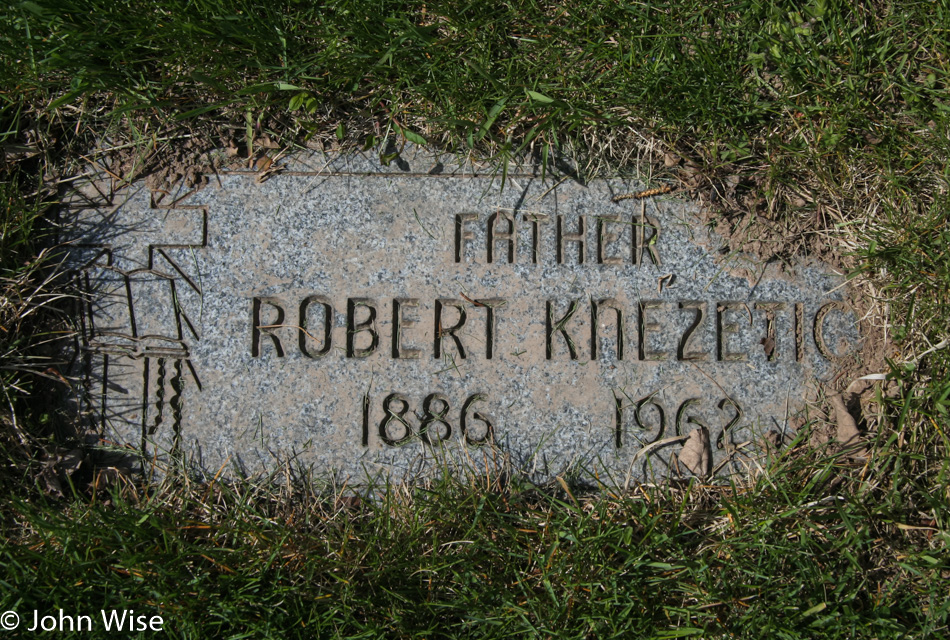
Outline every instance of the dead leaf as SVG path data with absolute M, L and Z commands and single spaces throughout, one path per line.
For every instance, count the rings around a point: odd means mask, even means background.
M 862 438 L 855 419 L 848 410 L 844 399 L 841 394 L 835 394 L 828 399 L 834 409 L 836 429 L 835 438 L 841 445 L 856 445 L 861 442 Z M 854 457 L 866 457 L 866 451 L 863 446 L 855 449 L 851 454 Z
M 709 434 L 706 427 L 701 426 L 691 432 L 678 455 L 678 462 L 684 466 L 691 473 L 701 478 L 707 476 L 711 469 L 711 452 Z
M 273 140 L 269 135 L 266 134 L 256 140 L 257 144 L 263 148 L 268 149 L 276 149 L 280 147 L 279 143 Z
M 665 153 L 663 158 L 664 166 L 668 168 L 678 165 L 682 162 L 682 158 L 674 153 Z
M 770 337 L 765 337 L 760 342 L 763 346 L 766 357 L 770 359 L 772 358 L 775 348 L 775 340 Z
M 862 396 L 869 391 L 873 389 L 873 380 L 866 376 L 856 379 L 850 383 L 846 391 L 852 398 L 846 399 L 846 403 L 850 403 L 852 399 L 858 396 Z
M 255 163 L 254 167 L 258 172 L 262 173 L 268 170 L 274 161 L 268 156 L 264 155 L 259 158 Z

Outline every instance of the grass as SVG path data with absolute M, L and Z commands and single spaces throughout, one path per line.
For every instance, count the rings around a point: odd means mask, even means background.
M 168 0 L 143 7 L 120 1 L 11 3 L 0 21 L 7 120 L 43 109 L 50 127 L 91 127 L 95 136 L 109 125 L 145 142 L 159 138 L 170 122 L 217 121 L 252 146 L 254 133 L 271 126 L 282 139 L 341 139 L 359 143 L 388 134 L 450 147 L 508 154 L 525 147 L 555 153 L 571 141 L 586 141 L 596 155 L 619 161 L 632 151 L 629 142 L 610 145 L 618 127 L 633 126 L 650 132 L 710 175 L 752 175 L 763 184 L 765 197 L 781 204 L 786 189 L 831 202 L 861 188 L 927 189 L 946 154 L 946 76 L 945 33 L 950 5 L 945 2 L 732 2 L 716 7 L 695 0 L 636 4 L 602 3 L 570 9 L 529 1 L 479 8 L 467 2 L 424 3 L 350 0 L 323 4 Z
M 456 2 L 164 0 L 157 2 L 33 0 L 0 7 L 0 89 L 2 317 L 3 481 L 0 610 L 95 614 L 111 607 L 163 614 L 171 637 L 455 636 L 634 637 L 937 637 L 947 634 L 950 599 L 947 515 L 950 511 L 950 346 L 950 234 L 947 223 L 950 2 L 879 0 L 591 3 L 580 6 L 517 0 L 503 4 Z M 121 481 L 102 491 L 89 461 L 56 479 L 65 497 L 50 496 L 52 463 L 79 448 L 66 437 L 70 421 L 51 410 L 49 379 L 60 377 L 53 340 L 66 324 L 48 233 L 59 182 L 88 158 L 131 180 L 187 153 L 200 166 L 212 147 L 234 147 L 243 157 L 269 152 L 268 138 L 282 149 L 301 146 L 380 148 L 388 161 L 406 140 L 498 160 L 527 152 L 548 163 L 568 161 L 585 173 L 636 172 L 652 186 L 671 186 L 717 206 L 719 229 L 741 243 L 777 233 L 776 253 L 820 255 L 853 272 L 855 285 L 876 302 L 869 319 L 888 328 L 885 394 L 862 419 L 871 455 L 863 465 L 832 449 L 813 449 L 804 434 L 759 477 L 735 487 L 675 486 L 591 495 L 474 477 L 415 487 L 379 487 L 377 500 L 363 500 L 315 485 L 315 479 L 143 487 Z
M 113 495 L 109 508 L 79 502 L 66 507 L 17 501 L 11 509 L 25 539 L 7 545 L 1 557 L 8 585 L 0 603 L 6 609 L 98 613 L 99 609 L 124 608 L 164 614 L 171 637 L 479 636 L 604 637 L 763 637 L 926 637 L 944 630 L 950 611 L 946 590 L 950 556 L 927 547 L 947 544 L 947 532 L 901 521 L 889 497 L 873 501 L 845 490 L 827 491 L 832 481 L 856 470 L 806 453 L 783 460 L 768 479 L 746 489 L 644 489 L 641 494 L 582 497 L 492 486 L 473 478 L 468 486 L 455 480 L 423 488 L 388 488 L 375 503 L 323 493 L 263 502 L 253 488 L 209 487 L 202 496 L 160 492 L 136 504 Z M 806 483 L 803 476 L 818 471 L 819 478 Z

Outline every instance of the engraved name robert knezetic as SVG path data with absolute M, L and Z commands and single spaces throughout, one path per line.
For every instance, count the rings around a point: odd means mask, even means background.
M 835 321 L 853 322 L 853 312 L 844 302 L 833 300 L 810 306 L 796 300 L 661 299 L 663 284 L 675 282 L 676 273 L 659 277 L 658 289 L 614 295 L 529 298 L 526 310 L 507 327 L 518 327 L 518 335 L 500 335 L 499 323 L 513 300 L 485 291 L 414 297 L 411 291 L 394 291 L 390 298 L 366 297 L 359 292 L 317 291 L 293 299 L 277 296 L 250 297 L 250 355 L 255 358 L 308 358 L 321 363 L 351 359 L 406 360 L 433 359 L 451 368 L 463 361 L 519 358 L 527 352 L 507 349 L 512 345 L 535 345 L 544 353 L 533 354 L 537 361 L 585 366 L 591 361 L 637 363 L 645 367 L 665 362 L 701 363 L 714 362 L 749 368 L 753 353 L 763 362 L 803 362 L 812 348 L 823 360 L 836 361 L 854 346 L 827 329 Z M 479 263 L 503 270 L 517 264 L 542 268 L 546 263 L 604 270 L 619 265 L 662 266 L 663 234 L 659 221 L 644 215 L 573 216 L 571 226 L 565 216 L 506 211 L 483 214 L 465 212 L 446 217 L 447 257 L 451 263 Z M 392 389 L 364 396 L 353 412 L 363 447 L 374 437 L 385 446 L 397 446 L 416 438 L 432 446 L 456 437 L 473 447 L 492 441 L 496 437 L 495 413 L 506 411 L 478 388 L 461 397 L 451 397 L 438 389 Z M 633 399 L 621 388 L 609 389 L 614 405 L 614 447 L 626 445 L 625 426 L 658 433 L 646 445 L 659 442 L 669 428 L 679 437 L 688 423 L 703 425 L 692 413 L 703 403 L 713 404 L 721 418 L 721 425 L 708 425 L 712 446 L 723 450 L 725 436 L 745 416 L 741 404 L 713 380 L 722 393 L 717 397 L 684 397 L 676 406 L 666 407 L 652 393 Z M 544 254 L 545 234 L 553 234 L 553 252 Z M 476 239 L 485 252 L 474 256 Z M 699 336 L 712 334 L 713 340 L 699 340 Z

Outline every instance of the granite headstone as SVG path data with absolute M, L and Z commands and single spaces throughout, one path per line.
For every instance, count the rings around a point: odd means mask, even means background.
M 766 263 L 721 250 L 721 242 L 698 222 L 696 207 L 674 195 L 613 200 L 644 187 L 632 180 L 580 180 L 523 169 L 501 173 L 447 165 L 420 155 L 385 167 L 372 157 L 303 155 L 263 182 L 256 171 L 222 173 L 200 188 L 165 193 L 135 183 L 102 203 L 90 198 L 72 208 L 73 264 L 86 294 L 79 317 L 86 405 L 106 441 L 140 451 L 151 461 L 185 461 L 212 471 L 230 465 L 257 472 L 290 462 L 320 473 L 360 479 L 437 471 L 445 465 L 502 466 L 542 478 L 565 473 L 611 482 L 744 472 L 763 454 L 765 433 L 790 434 L 789 420 L 803 409 L 806 398 L 860 340 L 855 315 L 845 302 L 844 278 L 819 264 Z

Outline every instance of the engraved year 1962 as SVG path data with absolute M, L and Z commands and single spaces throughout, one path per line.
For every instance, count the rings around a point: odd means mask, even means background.
M 713 402 L 722 418 L 722 425 L 706 425 L 695 415 L 703 403 L 711 401 L 709 399 L 693 397 L 685 400 L 679 404 L 673 420 L 674 436 L 681 436 L 688 424 L 692 424 L 708 429 L 713 446 L 719 450 L 725 449 L 732 431 L 744 417 L 744 411 L 734 399 L 725 397 Z M 649 432 L 656 429 L 656 435 L 648 443 L 636 438 L 644 447 L 658 442 L 665 437 L 669 412 L 654 394 L 650 394 L 634 402 L 624 402 L 624 393 L 619 396 L 615 393 L 615 445 L 619 450 L 624 444 L 624 431 L 625 413 L 632 408 L 633 426 L 639 432 Z M 648 426 L 649 422 L 654 422 L 656 427 Z M 647 418 L 652 413 L 652 419 Z

